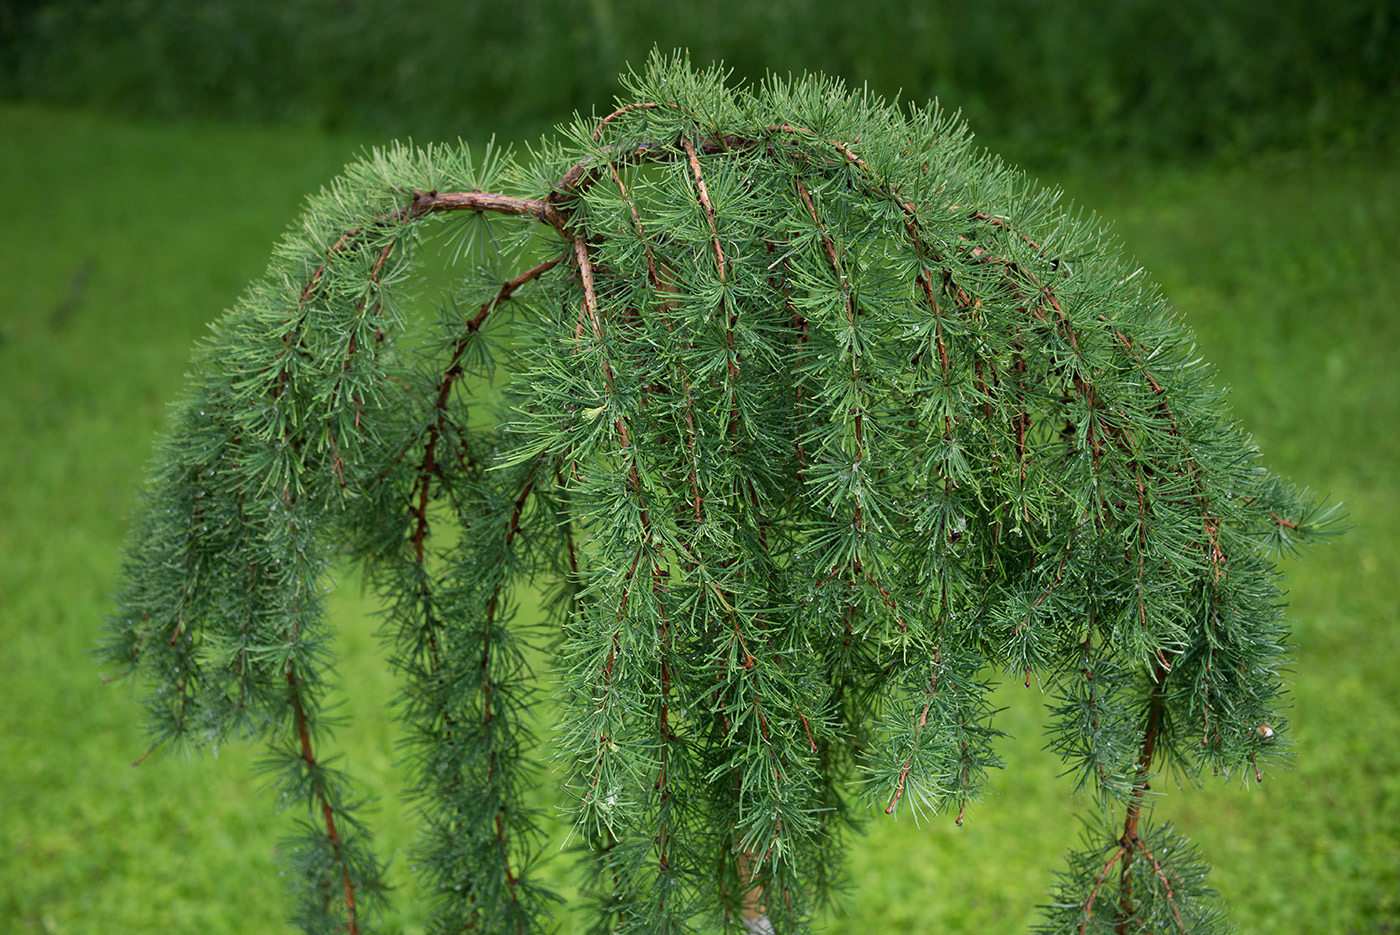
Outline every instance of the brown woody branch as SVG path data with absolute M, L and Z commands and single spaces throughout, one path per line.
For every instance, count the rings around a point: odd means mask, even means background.
M 340 866 L 343 891 L 343 898 L 347 914 L 347 930 L 350 935 L 359 935 L 355 892 L 356 886 L 352 879 L 342 851 L 343 845 L 335 819 L 334 810 L 327 796 L 322 782 L 314 782 L 315 794 L 321 808 L 327 837 L 330 842 L 335 859 Z M 301 698 L 299 686 L 294 669 L 289 666 L 286 675 L 292 702 L 300 748 L 300 754 L 306 769 L 313 775 L 317 768 L 317 762 L 311 741 L 308 718 Z
M 413 201 L 394 219 L 403 222 L 410 222 L 429 214 L 457 211 L 489 212 L 532 217 L 551 226 L 566 237 L 567 214 L 548 201 L 474 191 L 461 192 L 413 191 Z

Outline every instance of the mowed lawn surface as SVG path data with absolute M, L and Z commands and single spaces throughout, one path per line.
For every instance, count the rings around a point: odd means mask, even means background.
M 0 932 L 268 934 L 285 930 L 276 842 L 298 815 L 279 814 L 255 774 L 256 753 L 240 743 L 198 756 L 156 754 L 134 769 L 145 748 L 137 693 L 104 683 L 90 656 L 114 586 L 127 514 L 197 336 L 263 267 L 275 238 L 298 214 L 303 196 L 328 180 L 367 142 L 291 130 L 152 126 L 51 110 L 0 106 L 0 697 Z M 1242 933 L 1377 933 L 1400 930 L 1400 513 L 1395 473 L 1400 464 L 1400 183 L 1389 154 L 1255 159 L 1222 167 L 1065 171 L 1049 178 L 1105 218 L 1190 323 L 1270 467 L 1348 504 L 1353 528 L 1341 539 L 1286 563 L 1294 632 L 1292 767 L 1247 790 L 1235 776 L 1180 789 L 1163 776 L 1160 818 L 1175 821 L 1200 847 Z M 1006 770 L 960 829 L 945 815 L 926 822 L 875 820 L 852 848 L 846 913 L 830 918 L 830 932 L 1018 932 L 1027 927 L 1079 825 L 1058 762 L 1041 750 L 1044 696 L 1017 684 L 1003 689 Z M 347 724 L 338 737 L 351 769 L 380 800 L 378 838 L 401 888 L 386 930 L 420 931 L 426 913 L 409 877 L 413 822 L 398 793 L 392 720 L 385 709 L 394 681 L 379 658 L 372 607 L 352 583 L 334 596 Z

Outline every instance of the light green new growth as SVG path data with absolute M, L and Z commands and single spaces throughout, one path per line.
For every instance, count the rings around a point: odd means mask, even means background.
M 156 745 L 262 738 L 277 791 L 307 809 L 294 849 L 300 924 L 308 931 L 370 931 L 386 894 L 350 778 L 321 757 L 329 658 L 322 596 L 333 555 L 355 557 L 387 605 L 386 646 L 401 676 L 413 793 L 424 824 L 415 863 L 436 895 L 431 931 L 534 932 L 548 927 L 551 895 L 534 881 L 546 843 L 527 802 L 539 746 L 566 768 L 561 800 L 587 850 L 599 932 L 669 932 L 716 925 L 802 931 L 838 879 L 843 834 L 867 809 L 963 812 L 998 763 L 988 681 L 1000 670 L 1051 691 L 1050 744 L 1104 812 L 1054 888 L 1046 932 L 1215 932 L 1223 924 L 1191 849 L 1147 822 L 1147 786 L 1163 768 L 1251 775 L 1284 739 L 1280 682 L 1286 634 L 1271 554 L 1312 536 L 1331 513 L 1263 470 L 1162 297 L 1095 224 L 973 147 L 963 126 L 933 109 L 906 109 L 815 79 L 726 88 L 723 74 L 658 57 L 627 85 L 633 99 L 602 119 L 580 121 L 522 161 L 450 147 L 375 151 L 314 199 L 259 279 L 204 341 L 136 522 L 105 656 L 149 679 L 149 717 Z M 452 274 L 436 316 L 424 316 L 419 260 L 428 240 L 447 244 Z M 548 632 L 521 632 L 512 613 L 518 586 L 552 588 Z M 561 683 L 556 733 L 532 737 L 530 709 Z M 531 673 L 524 649 L 557 637 L 551 675 Z M 498 394 L 483 389 L 498 369 L 511 375 Z

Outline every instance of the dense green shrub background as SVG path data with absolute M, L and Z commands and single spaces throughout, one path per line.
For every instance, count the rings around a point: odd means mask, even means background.
M 1400 9 L 1390 0 L 1054 0 L 982 0 L 975 2 L 884 0 L 702 0 L 678 4 L 643 0 L 513 0 L 502 2 L 363 0 L 16 0 L 0 18 L 0 94 L 34 100 L 83 104 L 155 116 L 294 122 L 422 139 L 497 134 L 511 139 L 554 125 L 576 109 L 607 107 L 625 61 L 640 62 L 652 46 L 688 48 L 697 64 L 721 60 L 742 78 L 760 78 L 767 72 L 821 71 L 866 84 L 877 93 L 961 108 L 975 130 L 1021 159 L 1071 155 L 1106 146 L 1151 155 L 1364 144 L 1391 136 L 1400 120 Z

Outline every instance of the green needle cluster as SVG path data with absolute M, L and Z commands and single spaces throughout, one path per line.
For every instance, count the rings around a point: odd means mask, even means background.
M 998 672 L 1039 681 L 1053 697 L 1048 741 L 1099 814 L 1053 890 L 1046 932 L 1211 932 L 1221 924 L 1198 857 L 1167 828 L 1149 827 L 1149 786 L 1164 769 L 1249 776 L 1285 745 L 1280 672 L 1288 657 L 1274 555 L 1327 529 L 1335 513 L 1264 470 L 1164 299 L 1097 224 L 974 147 L 963 125 L 933 108 L 905 108 L 816 78 L 727 87 L 723 73 L 656 55 L 612 114 L 574 123 L 522 159 L 449 147 L 375 151 L 312 200 L 259 279 L 203 342 L 135 523 L 106 658 L 146 677 L 156 745 L 260 737 L 277 792 L 306 811 L 293 847 L 300 922 L 308 931 L 369 931 L 386 894 L 350 777 L 320 756 L 331 660 L 322 600 L 332 559 L 352 556 L 382 597 L 422 835 L 414 863 L 436 895 L 432 932 L 545 930 L 553 895 L 535 879 L 548 843 L 530 803 L 548 759 L 565 775 L 558 799 L 582 845 L 598 931 L 804 930 L 840 881 L 842 836 L 870 810 L 963 813 L 999 762 L 989 689 Z M 435 314 L 420 257 L 436 242 L 450 261 Z M 518 624 L 514 609 L 546 590 L 548 630 Z M 551 673 L 530 670 L 537 645 L 548 647 Z M 547 702 L 559 728 L 535 736 Z

